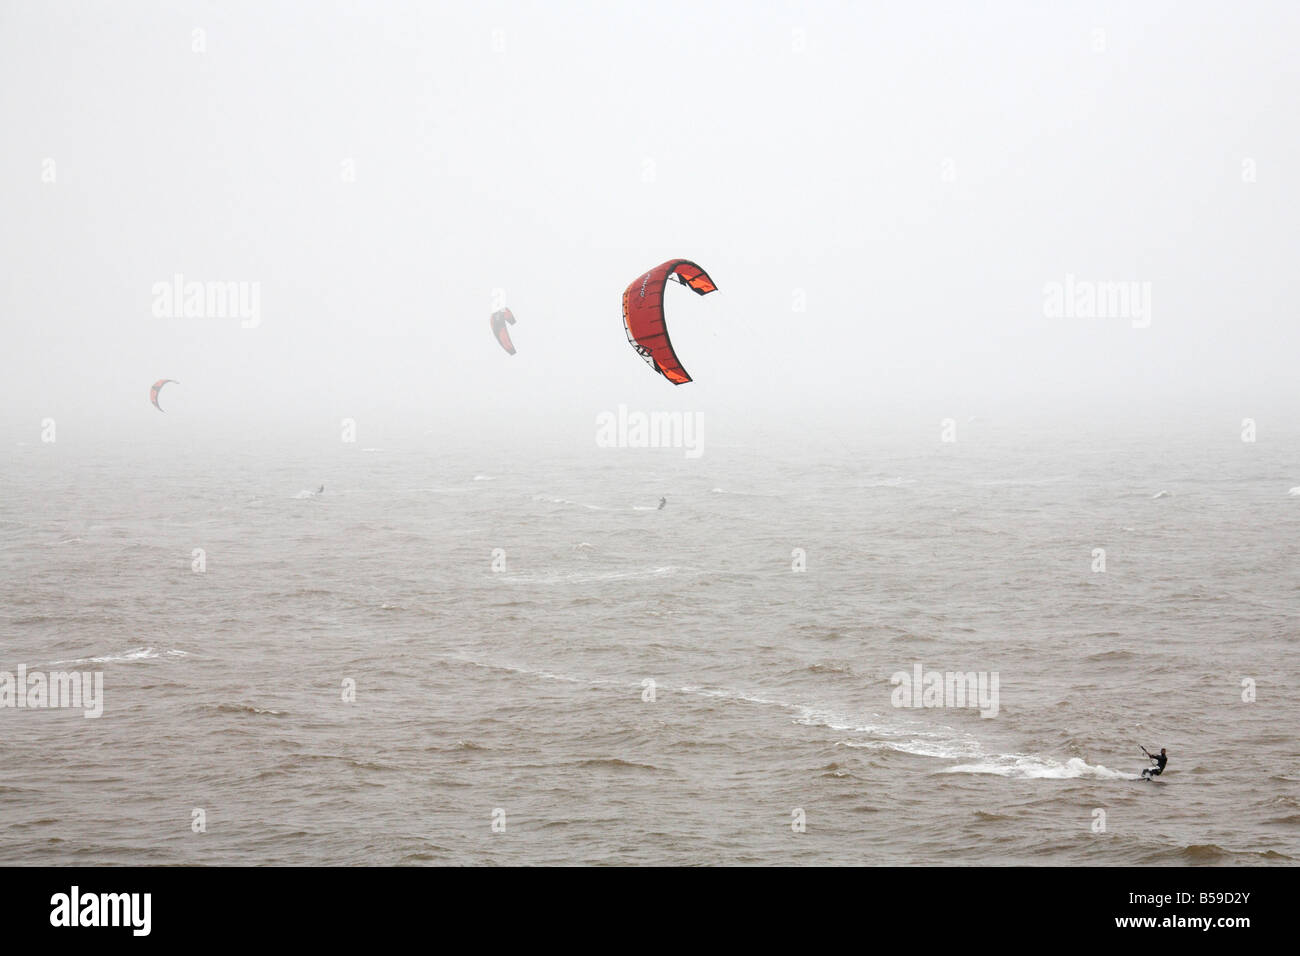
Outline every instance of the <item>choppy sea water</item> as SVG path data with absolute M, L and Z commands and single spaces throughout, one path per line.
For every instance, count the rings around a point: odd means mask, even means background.
M 1291 864 L 1300 858 L 1300 810 L 1296 647 L 1300 598 L 1300 471 L 1281 446 L 1248 446 L 1228 436 L 1071 437 L 971 426 L 957 444 L 835 442 L 820 450 L 722 441 L 694 461 L 670 449 L 377 447 L 334 449 L 13 445 L 0 477 L 0 671 L 102 671 L 104 716 L 59 709 L 0 708 L 0 864 Z M 893 674 L 927 671 L 997 674 L 997 716 L 964 707 L 893 707 Z M 1146 784 L 1139 745 L 1169 748 L 1167 775 Z

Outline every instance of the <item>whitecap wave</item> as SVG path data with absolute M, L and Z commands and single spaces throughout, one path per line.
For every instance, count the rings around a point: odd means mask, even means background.
M 1101 765 L 1090 765 L 1081 758 L 1071 758 L 1063 763 L 1059 761 L 1034 755 L 1018 754 L 1003 754 L 984 757 L 975 762 L 946 768 L 943 772 L 980 774 L 1029 779 L 1064 779 L 1085 778 L 1135 780 L 1141 779 L 1141 775 L 1112 769 Z
M 95 663 L 115 663 L 166 658 L 177 658 L 189 656 L 187 652 L 179 650 L 170 649 L 160 652 L 152 647 L 141 647 L 107 655 L 70 660 L 61 660 L 49 662 L 46 666 L 67 665 L 75 665 Z
M 860 487 L 865 488 L 892 488 L 903 487 L 918 483 L 918 479 L 898 477 L 881 479 L 863 483 Z
M 554 504 L 567 505 L 586 508 L 589 510 L 611 510 L 598 506 L 590 505 L 563 498 L 540 495 L 534 495 L 532 500 Z
M 526 573 L 505 575 L 501 580 L 507 584 L 543 584 L 547 585 L 641 579 L 668 577 L 678 573 L 678 568 L 674 566 L 665 566 L 644 570 L 621 571 L 598 573 L 583 572 L 573 573 L 555 573 L 543 575 L 535 575 Z

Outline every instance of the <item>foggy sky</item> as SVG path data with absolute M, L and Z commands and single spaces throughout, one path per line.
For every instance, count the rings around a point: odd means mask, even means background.
M 67 429 L 130 437 L 161 427 L 147 386 L 167 376 L 167 427 L 326 427 L 346 417 L 420 428 L 537 428 L 588 421 L 621 403 L 645 410 L 693 410 L 816 423 L 886 417 L 1049 413 L 1082 420 L 1104 408 L 1135 415 L 1290 415 L 1295 388 L 1300 80 L 1294 67 L 1300 15 L 1297 4 L 786 3 L 83 3 L 2 1 L 0 5 L 0 391 L 3 438 L 34 440 L 46 415 Z M 675 256 L 700 262 L 721 290 L 703 299 L 670 286 L 666 304 L 674 345 L 695 382 L 676 389 L 649 369 L 624 340 L 621 290 L 648 268 Z M 155 317 L 153 287 L 179 273 L 189 280 L 258 283 L 261 324 L 244 329 L 236 318 Z M 1150 283 L 1151 322 L 1044 315 L 1046 285 L 1075 281 Z M 497 289 L 517 317 L 514 358 L 499 350 L 487 327 Z

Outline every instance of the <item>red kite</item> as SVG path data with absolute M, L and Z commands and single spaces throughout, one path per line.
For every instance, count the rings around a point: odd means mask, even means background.
M 716 284 L 700 266 L 688 260 L 674 259 L 657 266 L 636 279 L 627 287 L 623 295 L 623 317 L 628 341 L 651 367 L 675 385 L 684 384 L 693 380 L 679 362 L 669 338 L 664 314 L 663 301 L 666 284 L 671 278 L 702 296 L 717 290 Z

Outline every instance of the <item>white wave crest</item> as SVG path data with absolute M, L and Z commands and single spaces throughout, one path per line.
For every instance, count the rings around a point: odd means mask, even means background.
M 1125 772 L 1108 768 L 1102 765 L 1090 765 L 1081 758 L 1071 758 L 1063 763 L 1055 760 L 1034 755 L 1014 754 L 1004 754 L 985 757 L 976 762 L 947 768 L 944 772 L 982 774 L 1031 779 L 1064 779 L 1083 778 L 1140 780 L 1140 774 Z
M 91 657 L 79 659 L 52 661 L 46 666 L 65 665 L 75 665 L 95 663 L 114 663 L 165 658 L 175 658 L 188 656 L 187 652 L 171 649 L 160 652 L 152 647 L 142 647 L 96 657 Z

